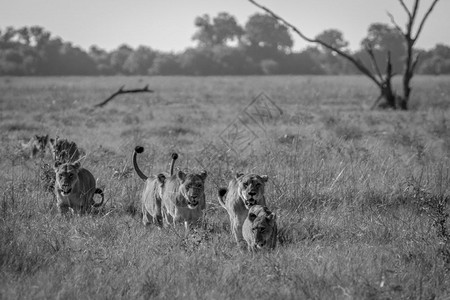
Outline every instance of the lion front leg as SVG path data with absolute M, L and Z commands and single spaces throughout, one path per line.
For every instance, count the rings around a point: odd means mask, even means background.
M 244 218 L 241 216 L 237 215 L 230 219 L 232 227 L 232 232 L 238 246 L 241 251 L 246 249 L 247 245 L 243 236 L 242 230 L 245 217 Z
M 233 224 L 232 229 L 233 235 L 239 247 L 240 245 L 240 248 L 243 244 L 245 248 L 245 242 L 242 233 L 242 225 L 238 223 L 234 223 L 236 224 Z
M 150 217 L 148 212 L 144 209 L 142 211 L 143 216 L 142 217 L 142 221 L 143 225 L 147 226 L 150 222 L 149 217 Z

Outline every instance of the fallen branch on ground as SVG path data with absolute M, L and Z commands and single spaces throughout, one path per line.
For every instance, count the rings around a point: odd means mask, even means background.
M 102 107 L 115 97 L 121 94 L 134 93 L 153 93 L 154 91 L 149 89 L 147 84 L 144 88 L 139 89 L 135 89 L 125 90 L 124 87 L 126 86 L 123 86 L 117 91 L 110 96 L 102 102 L 95 105 L 94 107 Z

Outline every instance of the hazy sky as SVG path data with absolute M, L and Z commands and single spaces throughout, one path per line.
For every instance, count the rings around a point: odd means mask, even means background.
M 214 17 L 219 12 L 225 11 L 236 17 L 239 23 L 243 26 L 251 14 L 261 11 L 246 0 L 94 0 L 0 0 L 0 30 L 10 25 L 16 28 L 24 26 L 39 25 L 61 38 L 85 49 L 94 44 L 109 51 L 124 43 L 134 48 L 140 45 L 146 45 L 158 50 L 171 51 L 180 51 L 194 44 L 191 38 L 196 29 L 193 23 L 196 16 L 207 14 Z M 361 40 L 366 35 L 369 24 L 376 22 L 390 23 L 386 11 L 390 12 L 395 16 L 397 23 L 403 25 L 405 21 L 405 14 L 398 0 L 259 0 L 259 3 L 267 6 L 299 28 L 305 34 L 312 37 L 326 29 L 335 28 L 341 30 L 353 49 L 358 48 Z M 450 46 L 450 0 L 441 0 L 436 6 L 419 39 L 417 45 L 427 49 L 431 48 L 437 43 L 444 43 Z M 302 49 L 307 45 L 300 39 L 293 35 L 295 42 L 294 49 Z M 422 0 L 421 16 L 432 0 Z M 406 4 L 411 4 L 413 0 L 405 0 Z

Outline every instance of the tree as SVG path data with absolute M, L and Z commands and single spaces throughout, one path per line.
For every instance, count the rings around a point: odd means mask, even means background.
M 124 69 L 124 64 L 125 62 L 133 51 L 133 49 L 127 45 L 124 44 L 120 46 L 115 50 L 110 53 L 110 64 L 114 72 L 117 74 L 128 73 Z
M 201 46 L 205 46 L 209 47 L 217 45 L 224 45 L 231 41 L 235 40 L 239 40 L 243 33 L 243 29 L 237 22 L 235 18 L 231 15 L 225 12 L 221 12 L 211 22 L 210 18 L 208 14 L 196 18 L 194 22 L 195 26 L 199 28 L 192 38 L 193 40 L 197 40 Z
M 93 61 L 95 65 L 98 74 L 105 75 L 112 75 L 113 71 L 110 65 L 110 54 L 106 51 L 96 46 L 91 46 L 89 49 L 89 55 Z
M 140 46 L 128 56 L 124 63 L 123 68 L 125 71 L 131 74 L 146 75 L 148 74 L 148 70 L 153 66 L 153 62 L 157 55 L 157 52 L 148 47 Z
M 318 57 L 318 58 L 327 74 L 338 74 L 343 72 L 345 63 L 336 52 L 329 49 L 321 45 L 320 48 L 322 53 Z M 339 51 L 347 52 L 348 41 L 345 40 L 342 32 L 336 29 L 328 29 L 317 35 L 315 39 L 327 44 L 331 45 L 335 48 L 341 50 Z
M 179 60 L 177 55 L 170 53 L 159 53 L 154 60 L 152 67 L 149 69 L 148 73 L 151 75 L 177 75 L 182 74 L 182 70 L 180 66 Z
M 343 34 L 342 32 L 336 29 L 329 29 L 324 31 L 315 37 L 316 40 L 320 40 L 324 43 L 328 44 L 335 48 L 340 50 L 344 50 L 347 47 L 349 43 L 344 39 Z M 331 52 L 331 50 L 325 47 L 321 46 L 322 51 L 327 52 Z
M 213 58 L 213 53 L 210 47 L 202 47 L 200 48 L 191 48 L 187 49 L 184 53 L 180 55 L 180 66 L 186 74 L 193 75 L 213 75 L 219 73 L 218 67 Z
M 427 53 L 422 56 L 422 60 L 419 67 L 419 72 L 423 74 L 431 74 L 435 75 L 444 74 L 450 74 L 450 47 L 442 44 L 437 44 L 434 48 Z
M 387 53 L 385 72 L 383 74 L 376 60 L 373 47 L 370 43 L 365 47 L 376 72 L 373 72 L 364 64 L 360 60 L 345 52 L 321 40 L 310 38 L 306 36 L 297 28 L 279 16 L 269 9 L 259 4 L 253 0 L 248 1 L 260 8 L 292 30 L 302 38 L 308 42 L 315 43 L 335 52 L 339 55 L 350 61 L 358 70 L 369 78 L 377 85 L 380 90 L 380 95 L 375 103 L 376 105 L 381 98 L 385 100 L 381 107 L 387 107 L 405 110 L 408 108 L 408 104 L 411 91 L 410 82 L 416 69 L 418 61 L 418 57 L 413 48 L 422 30 L 427 19 L 439 0 L 433 0 L 420 21 L 418 26 L 415 32 L 413 32 L 413 26 L 417 17 L 419 8 L 420 0 L 414 0 L 412 9 L 408 8 L 403 0 L 398 0 L 408 16 L 405 31 L 395 22 L 393 15 L 389 14 L 392 22 L 397 30 L 402 33 L 406 50 L 406 57 L 404 66 L 403 83 L 403 95 L 398 95 L 393 89 L 391 81 L 394 74 L 392 69 L 392 65 L 390 52 Z
M 444 59 L 450 59 L 450 47 L 446 45 L 442 44 L 437 44 L 433 50 L 432 51 L 434 54 L 435 55 Z
M 363 49 L 371 48 L 374 54 L 375 59 L 377 66 L 381 66 L 390 52 L 393 72 L 398 73 L 402 72 L 404 67 L 403 60 L 406 53 L 406 49 L 404 39 L 401 31 L 394 27 L 381 23 L 374 23 L 369 26 L 367 37 L 362 40 L 361 45 Z
M 213 26 L 215 35 L 214 36 L 214 40 L 216 44 L 223 45 L 230 41 L 237 39 L 239 41 L 244 32 L 241 26 L 237 22 L 235 18 L 229 14 L 225 12 L 220 12 L 218 16 L 213 19 Z
M 265 14 L 253 14 L 249 19 L 245 26 L 245 38 L 250 47 L 268 48 L 280 51 L 289 51 L 293 45 L 293 41 L 287 27 L 285 26 L 269 15 Z

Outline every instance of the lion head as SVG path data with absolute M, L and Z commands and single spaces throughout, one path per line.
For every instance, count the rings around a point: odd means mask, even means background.
M 81 165 L 80 162 L 70 163 L 61 163 L 60 161 L 56 161 L 54 167 L 56 174 L 56 188 L 60 191 L 63 196 L 67 196 L 71 194 L 72 190 L 77 182 L 78 180 L 78 174 Z
M 187 174 L 181 171 L 177 172 L 177 177 L 181 184 L 179 190 L 181 194 L 185 199 L 187 203 L 188 208 L 195 209 L 200 203 L 205 201 L 204 186 L 205 180 L 207 176 L 206 170 L 199 174 Z
M 31 158 L 35 158 L 38 154 L 42 156 L 46 153 L 46 150 L 49 144 L 49 135 L 45 135 L 41 136 L 39 135 L 35 135 L 30 139 L 28 143 L 22 143 L 22 147 L 24 150 L 28 150 L 32 153 L 30 153 Z
M 260 203 L 264 197 L 264 190 L 265 184 L 268 180 L 268 175 L 259 175 L 251 173 L 246 175 L 239 173 L 236 176 L 238 187 L 238 194 L 244 202 L 246 209 L 248 209 L 252 206 Z
M 243 236 L 247 243 L 250 250 L 255 250 L 265 248 L 274 248 L 276 244 L 276 236 L 277 232 L 276 217 L 275 213 L 271 212 L 267 207 L 259 205 L 253 205 L 249 210 L 248 215 L 243 225 Z
M 72 162 L 76 161 L 80 158 L 81 154 L 79 149 L 75 142 L 69 141 L 66 139 L 62 139 L 56 138 L 56 140 L 51 140 L 50 146 L 52 151 L 52 155 L 55 161 L 68 162 Z

